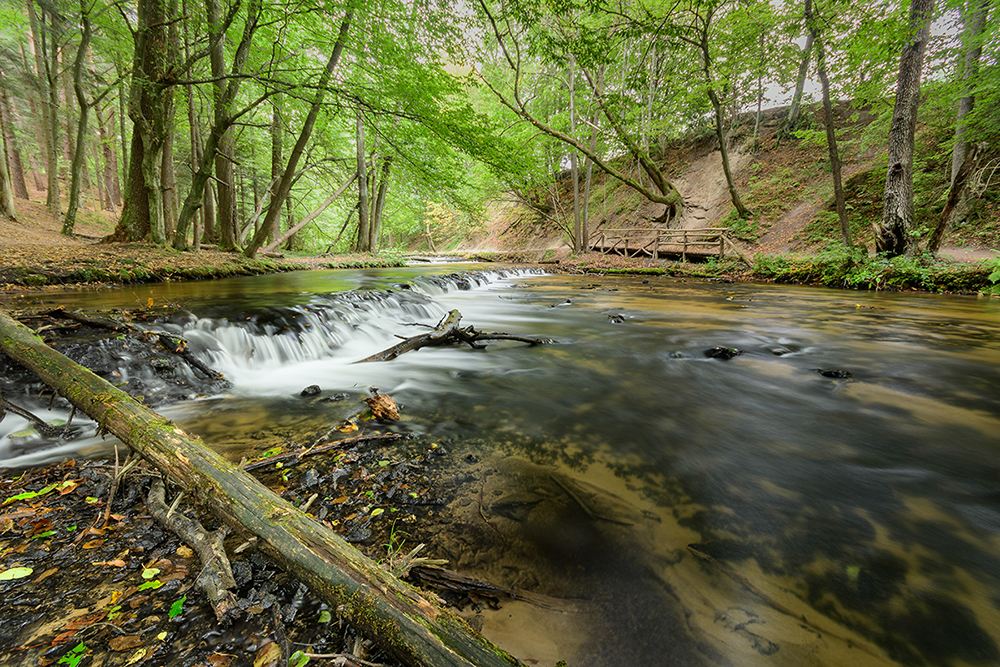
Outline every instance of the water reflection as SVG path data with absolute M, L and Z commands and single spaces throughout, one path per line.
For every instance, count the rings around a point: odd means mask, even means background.
M 393 306 L 353 315 L 321 349 L 274 363 L 247 364 L 221 354 L 211 358 L 234 381 L 233 396 L 181 407 L 173 417 L 238 461 L 248 448 L 283 438 L 299 440 L 341 418 L 346 407 L 306 404 L 296 395 L 307 383 L 359 396 L 374 384 L 402 404 L 405 428 L 449 445 L 455 502 L 419 537 L 459 569 L 545 596 L 549 607 L 508 605 L 502 613 L 480 619 L 487 631 L 532 659 L 569 659 L 571 664 L 790 664 L 995 664 L 1000 661 L 1000 446 L 1000 302 L 973 298 L 867 293 L 762 285 L 722 285 L 672 279 L 519 276 L 459 289 L 428 280 L 414 282 L 422 311 Z M 210 333 L 232 325 L 218 305 L 250 315 L 270 309 L 334 307 L 324 293 L 361 288 L 384 290 L 443 269 L 415 269 L 276 276 L 173 286 L 153 298 L 184 300 Z M 380 365 L 350 363 L 395 342 L 393 335 L 412 335 L 414 321 L 430 324 L 452 307 L 478 328 L 553 338 L 558 343 L 537 349 L 501 343 L 484 352 L 462 349 L 426 349 Z M 719 345 L 744 351 L 729 361 L 705 358 L 704 351 Z M 824 377 L 817 370 L 846 370 L 850 377 Z M 333 331 L 326 315 L 310 321 Z M 689 543 L 711 560 L 693 556 Z

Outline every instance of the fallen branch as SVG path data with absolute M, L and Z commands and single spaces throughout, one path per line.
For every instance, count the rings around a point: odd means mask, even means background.
M 406 338 L 400 343 L 353 363 L 362 363 L 390 361 L 407 352 L 431 346 L 446 346 L 464 343 L 475 349 L 483 349 L 487 347 L 479 341 L 494 340 L 513 340 L 534 346 L 553 342 L 548 339 L 531 338 L 513 335 L 503 332 L 483 332 L 476 330 L 473 326 L 459 327 L 462 316 L 458 310 L 451 310 L 429 333 Z
M 178 512 L 171 512 L 171 508 L 165 503 L 165 487 L 161 479 L 155 478 L 146 500 L 146 506 L 151 516 L 176 535 L 197 553 L 202 564 L 202 570 L 197 579 L 197 585 L 206 595 L 220 623 L 228 623 L 240 612 L 236 596 L 232 591 L 236 586 L 229 561 L 223 545 L 227 532 L 224 527 L 214 531 L 207 531 L 199 521 L 190 518 Z
M 412 667 L 444 666 L 507 667 L 521 663 L 476 633 L 462 619 L 436 606 L 358 552 L 324 524 L 302 512 L 207 447 L 114 386 L 45 345 L 32 332 L 0 310 L 0 347 L 11 359 L 23 365 L 97 422 L 102 429 L 115 435 L 172 482 L 179 485 L 232 529 L 258 538 L 257 547 L 339 612 L 342 618 L 372 638 L 399 661 Z
M 399 440 L 402 436 L 398 434 L 367 434 L 347 438 L 322 445 L 315 445 L 273 456 L 245 464 L 242 468 L 245 471 L 251 471 L 282 462 L 285 466 L 289 465 L 288 461 L 298 462 L 303 457 L 316 454 L 333 449 L 338 449 L 362 442 L 376 440 Z M 319 438 L 317 442 L 323 439 Z

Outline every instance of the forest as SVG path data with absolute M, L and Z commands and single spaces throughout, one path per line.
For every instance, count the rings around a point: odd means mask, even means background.
M 778 135 L 824 143 L 842 242 L 853 245 L 837 147 L 861 141 L 875 147 L 887 169 L 882 206 L 865 221 L 874 249 L 894 256 L 939 249 L 949 225 L 995 217 L 999 83 L 994 0 L 853 3 L 825 0 L 618 2 L 582 0 L 311 2 L 139 0 L 135 2 L 5 1 L 0 12 L 0 87 L 4 144 L 4 213 L 14 213 L 30 182 L 68 235 L 91 208 L 112 212 L 118 224 L 106 241 L 147 241 L 181 250 L 212 246 L 253 256 L 264 248 L 371 251 L 451 242 L 482 228 L 492 202 L 511 197 L 559 225 L 574 252 L 588 247 L 588 205 L 597 175 L 612 180 L 655 208 L 655 221 L 676 226 L 690 194 L 676 189 L 669 149 L 695 136 L 715 139 L 733 211 L 717 223 L 744 223 L 755 216 L 729 166 L 729 151 L 758 148 L 764 109 L 787 104 Z M 843 100 L 870 119 L 860 139 L 835 126 L 832 109 Z M 802 122 L 804 105 L 824 100 L 825 123 Z M 551 198 L 560 182 L 569 202 L 553 216 Z M 914 151 L 915 133 L 934 136 L 930 150 Z

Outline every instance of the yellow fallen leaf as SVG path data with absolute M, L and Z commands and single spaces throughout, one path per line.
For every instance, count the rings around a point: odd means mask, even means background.
M 275 642 L 269 642 L 258 650 L 253 663 L 254 667 L 273 667 L 278 664 L 281 658 L 281 647 Z
M 131 656 L 125 664 L 130 665 L 134 664 L 145 658 L 148 651 L 148 649 L 144 648 L 140 648 Z
M 0 581 L 7 581 L 27 577 L 33 573 L 33 569 L 29 567 L 14 567 L 0 573 Z
M 189 547 L 185 545 L 180 545 L 176 551 L 177 555 L 183 558 L 189 558 L 194 556 L 194 551 Z

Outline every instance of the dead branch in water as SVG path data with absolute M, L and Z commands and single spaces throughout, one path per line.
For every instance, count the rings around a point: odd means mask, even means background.
M 479 342 L 490 340 L 512 340 L 533 346 L 551 343 L 551 339 L 532 338 L 514 335 L 503 332 L 484 332 L 476 330 L 473 326 L 459 327 L 462 316 L 458 310 L 451 310 L 430 332 L 416 336 L 405 338 L 402 342 L 378 353 L 355 362 L 360 363 L 390 361 L 407 352 L 431 346 L 444 346 L 466 344 L 475 349 L 485 349 L 486 345 Z

